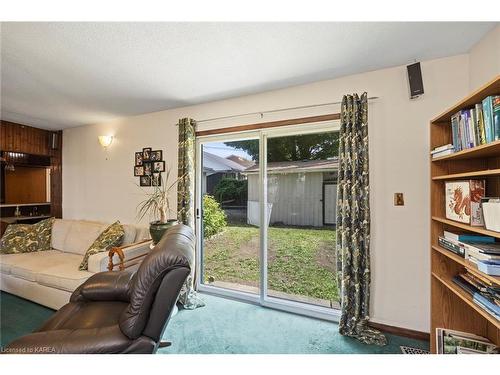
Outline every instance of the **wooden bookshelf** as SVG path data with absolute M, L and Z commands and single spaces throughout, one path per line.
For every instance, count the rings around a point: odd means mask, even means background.
M 431 231 L 431 241 L 430 245 L 431 257 L 431 352 L 436 353 L 435 328 L 445 328 L 470 332 L 487 338 L 500 346 L 500 321 L 474 303 L 472 297 L 451 281 L 454 276 L 465 269 L 489 282 L 500 284 L 500 277 L 487 275 L 478 270 L 476 265 L 445 249 L 438 245 L 438 237 L 442 235 L 444 230 L 473 233 L 492 236 L 500 240 L 500 232 L 489 231 L 482 227 L 475 227 L 447 219 L 445 213 L 445 181 L 478 178 L 486 180 L 486 196 L 500 196 L 500 140 L 490 143 L 434 159 L 430 155 Z M 472 108 L 487 96 L 500 94 L 500 75 L 490 82 L 442 113 L 430 122 L 430 145 L 432 149 L 452 142 L 451 117 L 460 110 Z

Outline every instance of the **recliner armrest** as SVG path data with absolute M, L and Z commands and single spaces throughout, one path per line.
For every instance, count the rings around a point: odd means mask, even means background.
M 71 302 L 75 302 L 84 300 L 95 301 L 118 301 L 129 302 L 129 293 L 131 280 L 135 272 L 133 271 L 128 271 L 112 272 L 108 271 L 94 274 L 74 291 L 70 299 Z

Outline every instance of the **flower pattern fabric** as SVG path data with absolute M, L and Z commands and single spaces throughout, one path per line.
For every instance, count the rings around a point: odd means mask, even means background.
M 118 220 L 116 222 L 107 227 L 97 238 L 89 248 L 86 252 L 82 261 L 79 267 L 79 271 L 88 270 L 88 263 L 89 257 L 100 252 L 109 251 L 113 247 L 119 246 L 123 243 L 123 238 L 125 234 L 123 227 Z
M 195 229 L 194 212 L 195 170 L 195 136 L 196 122 L 192 119 L 184 118 L 179 120 L 178 127 L 178 178 L 179 178 L 177 191 L 178 195 L 177 203 L 178 207 L 178 221 Z M 194 289 L 194 277 L 195 263 L 191 265 L 191 272 L 180 292 L 179 301 L 185 309 L 193 309 L 206 305 L 199 297 Z
M 370 271 L 370 233 L 369 180 L 368 111 L 367 94 L 365 93 L 359 98 L 357 94 L 344 96 L 342 102 L 339 147 L 339 165 L 337 195 L 337 268 L 341 293 L 341 316 L 339 324 L 339 332 L 343 335 L 354 337 L 367 344 L 386 345 L 386 339 L 384 335 L 368 326 L 369 316 L 370 284 L 371 280 Z

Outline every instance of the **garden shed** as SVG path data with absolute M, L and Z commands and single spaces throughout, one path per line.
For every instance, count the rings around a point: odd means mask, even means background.
M 271 225 L 307 226 L 318 227 L 336 224 L 336 202 L 338 159 L 334 158 L 326 160 L 317 160 L 274 162 L 267 163 L 268 183 L 268 211 Z M 248 177 L 248 203 L 247 220 L 249 224 L 258 225 L 259 219 L 258 209 L 259 193 L 259 165 L 257 164 L 242 172 Z

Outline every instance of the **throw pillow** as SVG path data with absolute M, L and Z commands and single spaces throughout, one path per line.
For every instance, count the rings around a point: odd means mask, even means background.
M 50 250 L 52 226 L 55 219 L 53 218 L 49 218 L 32 225 L 28 224 L 11 224 L 7 227 L 5 232 L 0 241 L 0 254 L 11 254 L 32 252 Z
M 88 260 L 90 256 L 96 254 L 100 252 L 109 251 L 113 247 L 121 245 L 123 238 L 125 233 L 123 227 L 118 220 L 112 224 L 103 231 L 89 248 L 86 252 L 82 261 L 79 267 L 79 270 L 88 270 Z
M 9 224 L 0 240 L 0 254 L 12 254 L 21 253 L 25 252 L 26 248 L 27 237 L 31 227 L 31 225 L 25 224 Z

